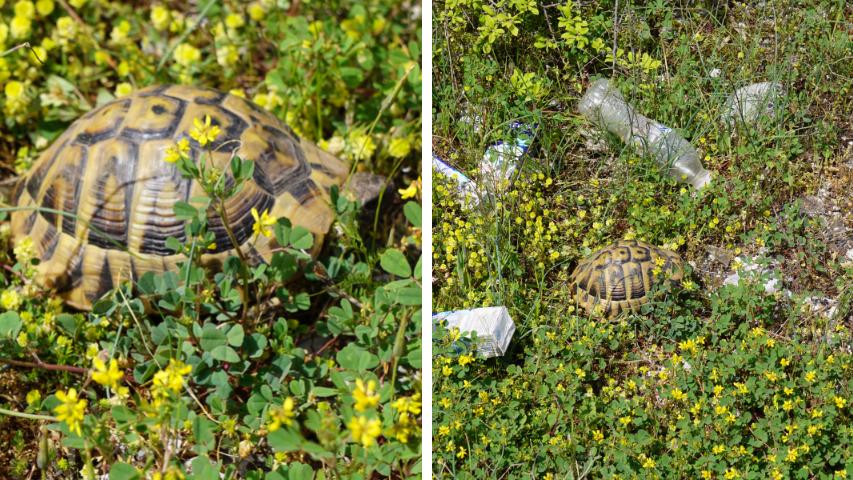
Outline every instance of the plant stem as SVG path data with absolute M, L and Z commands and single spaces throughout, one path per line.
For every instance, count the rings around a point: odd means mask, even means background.
M 80 367 L 52 364 L 37 362 L 30 362 L 10 359 L 0 358 L 0 363 L 4 363 L 9 365 L 16 366 L 34 368 L 38 368 L 46 370 L 63 371 L 84 375 L 88 374 L 88 369 Z
M 0 408 L 0 414 L 33 420 L 40 420 L 56 422 L 59 420 L 56 417 L 43 415 L 31 414 Z
M 226 232 L 241 262 L 241 273 L 244 289 L 244 297 L 242 309 L 241 320 L 245 320 L 248 307 L 249 292 L 248 265 L 247 261 L 231 228 L 223 200 L 219 198 L 218 207 L 218 211 Z

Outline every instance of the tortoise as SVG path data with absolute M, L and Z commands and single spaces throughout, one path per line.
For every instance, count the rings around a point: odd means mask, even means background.
M 189 135 L 194 119 L 209 116 L 222 132 L 209 146 L 213 164 L 225 172 L 225 182 L 235 182 L 227 166 L 233 154 L 256 162 L 252 179 L 233 197 L 226 202 L 226 214 L 242 253 L 252 262 L 270 262 L 276 242 L 261 235 L 254 241 L 252 209 L 289 219 L 294 226 L 303 226 L 315 236 L 314 255 L 335 218 L 328 196 L 331 186 L 344 184 L 349 174 L 348 164 L 301 137 L 266 110 L 238 96 L 190 86 L 162 85 L 146 88 L 106 104 L 77 119 L 37 160 L 29 172 L 16 183 L 10 200 L 20 208 L 11 215 L 12 238 L 16 244 L 26 237 L 32 238 L 39 263 L 36 273 L 37 282 L 56 291 L 70 306 L 89 311 L 93 303 L 122 280 L 136 280 L 144 273 L 174 270 L 185 257 L 175 254 L 165 243 L 170 236 L 185 242 L 184 221 L 175 217 L 173 205 L 204 193 L 196 181 L 182 177 L 175 165 L 164 161 L 165 151 L 186 137 L 190 143 L 190 158 L 197 160 L 203 148 Z M 220 215 L 208 212 L 209 227 L 215 235 L 215 245 L 201 258 L 204 265 L 217 266 L 235 252 Z M 56 214 L 50 210 L 74 214 Z
M 571 276 L 570 291 L 574 299 L 591 314 L 600 305 L 606 317 L 612 318 L 624 311 L 638 312 L 641 305 L 649 301 L 652 287 L 656 283 L 666 279 L 677 281 L 683 277 L 683 263 L 680 257 L 674 252 L 634 239 L 618 241 L 593 253 L 578 264 Z M 656 276 L 654 270 L 659 267 L 660 271 Z

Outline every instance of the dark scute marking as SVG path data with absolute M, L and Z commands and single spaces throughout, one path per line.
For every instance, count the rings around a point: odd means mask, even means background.
M 26 218 L 24 224 L 24 230 L 26 235 L 30 234 L 35 223 L 37 216 L 37 211 L 33 210 Z
M 631 299 L 639 299 L 645 296 L 646 293 L 642 276 L 642 271 L 638 265 L 632 265 L 629 267 L 630 271 L 629 276 L 631 287 Z
M 272 195 L 277 197 L 286 191 L 292 192 L 293 188 L 300 188 L 299 183 L 310 178 L 311 171 L 301 147 L 296 143 L 290 140 L 285 136 L 279 136 L 273 138 L 269 147 L 256 160 L 254 177 L 259 186 Z M 289 168 L 284 168 L 276 156 L 276 152 L 293 157 L 296 161 L 296 165 Z M 285 135 L 280 130 L 276 130 L 282 135 Z M 263 180 L 264 175 L 268 180 Z
M 116 128 L 115 126 L 111 128 L 97 133 L 92 134 L 83 132 L 79 134 L 76 138 L 76 143 L 77 143 L 89 146 L 101 141 L 109 138 L 113 136 L 115 132 Z
M 589 287 L 589 272 L 587 271 L 585 266 L 579 266 L 578 269 L 580 278 L 578 282 L 578 287 L 584 291 L 588 291 Z
M 250 247 L 247 253 L 248 261 L 254 266 L 267 263 L 265 259 L 261 255 L 255 247 L 254 245 L 250 245 Z
M 321 163 L 315 163 L 313 162 L 309 165 L 314 169 L 324 173 L 325 174 L 330 176 L 334 176 L 335 174 L 332 170 L 328 168 L 325 164 Z
M 127 127 L 122 130 L 121 137 L 132 142 L 140 142 L 149 140 L 164 139 L 172 138 L 184 114 L 187 104 L 185 100 L 179 98 L 166 95 L 162 95 L 161 98 L 169 99 L 177 104 L 174 115 L 173 121 L 166 127 L 159 129 L 136 129 Z M 154 109 L 159 108 L 163 109 L 162 105 L 155 105 Z
M 161 85 L 151 88 L 151 90 L 143 92 L 138 94 L 138 96 L 143 97 L 158 96 L 171 86 L 167 84 L 168 85 Z
M 254 220 L 250 213 L 250 208 L 246 208 L 241 218 L 230 218 L 231 222 L 231 228 L 238 245 L 243 245 L 248 238 L 252 236 L 253 230 Z M 222 218 L 218 215 L 211 215 L 209 219 L 209 229 L 214 233 L 216 248 L 211 252 L 218 253 L 234 249 L 234 247 L 223 224 Z M 245 203 L 256 208 L 259 213 L 269 209 L 274 205 L 275 199 L 268 195 L 263 193 L 259 193 Z
M 68 142 L 66 139 L 50 158 L 31 173 L 26 183 L 26 188 L 29 194 L 34 200 L 38 198 L 38 194 L 45 176 L 55 162 L 58 157 L 64 150 Z
M 114 136 L 121 123 L 120 121 L 102 130 L 95 132 L 81 132 L 76 136 L 75 143 L 86 145 L 91 145 Z M 110 114 L 112 109 L 115 105 L 120 105 L 121 111 L 126 114 L 131 104 L 130 99 L 125 99 L 112 102 L 104 105 L 93 111 L 86 117 L 87 119 L 99 114 L 102 116 L 106 116 Z
M 86 292 L 86 296 L 89 301 L 93 302 L 102 297 L 106 293 L 114 288 L 111 269 L 109 261 L 107 257 L 105 257 L 99 276 L 97 287 L 94 291 Z
M 634 251 L 632 257 L 635 262 L 639 263 L 646 262 L 651 260 L 651 252 L 649 248 L 642 246 L 637 246 L 633 247 Z
M 183 223 L 170 228 L 166 228 L 146 223 L 145 233 L 143 235 L 143 239 L 140 248 L 140 252 L 144 254 L 150 254 L 160 256 L 167 256 L 175 254 L 173 250 L 167 247 L 166 242 L 168 238 L 173 237 L 177 239 L 180 243 L 186 242 L 186 235 Z
M 257 162 L 253 171 L 253 180 L 260 188 L 266 192 L 271 195 L 275 195 L 275 187 L 272 181 L 261 166 Z M 262 154 L 262 156 L 266 154 L 266 152 Z
M 320 195 L 321 191 L 314 181 L 309 178 L 299 182 L 297 182 L 291 186 L 288 190 L 296 199 L 299 203 L 304 204 L 313 198 Z
M 88 238 L 91 244 L 107 249 L 121 249 L 128 245 L 129 224 L 134 185 L 136 183 L 135 174 L 137 164 L 138 146 L 134 143 L 128 143 L 129 149 L 125 158 L 111 157 L 107 163 L 101 167 L 105 170 L 97 179 L 96 196 L 96 202 L 99 207 L 94 211 L 90 220 L 91 227 Z M 103 207 L 107 200 L 106 194 L 113 196 L 124 196 L 121 200 L 124 206 L 120 221 L 112 217 Z M 105 192 L 105 185 L 110 177 L 114 177 L 117 181 L 118 185 L 114 192 Z
M 10 200 L 13 205 L 17 204 L 24 189 L 25 185 L 23 181 L 20 180 L 15 182 L 10 193 Z
M 612 268 L 610 272 L 609 294 L 611 299 L 617 301 L 621 301 L 626 299 L 626 279 L 623 270 L 617 267 L 618 268 Z
M 160 115 L 166 113 L 166 109 L 161 105 L 154 105 L 152 108 L 153 113 Z
M 169 237 L 173 237 L 182 243 L 186 241 L 185 223 L 177 219 L 154 215 L 147 215 L 140 249 L 141 253 L 163 256 L 174 255 L 174 251 L 166 246 L 166 242 Z M 188 201 L 192 180 L 182 178 L 176 167 L 171 166 L 168 174 L 146 180 L 148 192 L 162 190 L 166 182 L 176 184 L 183 201 Z M 157 205 L 162 208 L 166 205 Z
M 59 199 L 57 195 L 55 184 L 51 184 L 46 190 L 40 206 L 45 209 L 60 210 Z M 42 215 L 48 222 L 51 226 L 56 225 L 57 216 L 54 212 L 46 211 L 42 211 Z
M 55 252 L 59 239 L 58 231 L 54 225 L 48 225 L 45 233 L 41 240 L 40 244 L 42 252 L 41 259 L 42 261 L 46 261 L 50 260 Z
M 79 164 L 69 164 L 65 165 L 61 173 L 67 184 L 74 185 L 74 192 L 72 198 L 67 198 L 62 207 L 63 212 L 76 213 L 79 203 L 80 193 L 82 181 L 82 175 L 85 170 L 88 159 L 88 149 L 83 147 Z M 69 235 L 74 236 L 76 228 L 76 216 L 72 215 L 63 215 L 62 224 L 62 231 Z
M 300 137 L 286 124 L 280 123 L 280 125 L 283 129 L 283 130 L 276 127 L 268 124 L 263 124 L 262 128 L 269 133 L 278 138 L 284 137 L 289 139 L 297 144 L 301 141 Z
M 55 286 L 57 293 L 66 293 L 81 285 L 83 278 L 82 266 L 85 253 L 85 245 L 80 245 L 76 252 L 69 262 L 65 272 L 56 279 Z
M 212 89 L 204 88 L 200 88 L 198 89 L 211 93 L 215 94 L 213 98 L 207 98 L 200 96 L 198 96 L 193 99 L 196 103 L 208 105 L 213 105 L 217 106 L 221 104 L 224 99 L 226 98 L 227 94 Z
M 129 257 L 129 262 L 130 278 L 134 283 L 138 281 L 140 277 L 135 264 L 133 257 L 131 257 L 133 256 Z
M 258 105 L 246 99 L 241 97 L 236 97 L 241 99 L 245 104 L 248 108 L 256 113 L 263 115 L 269 115 L 269 112 L 263 109 Z M 260 121 L 260 120 L 253 116 L 252 119 L 256 123 Z

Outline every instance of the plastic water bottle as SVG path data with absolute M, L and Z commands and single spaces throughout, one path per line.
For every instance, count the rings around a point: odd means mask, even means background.
M 699 154 L 693 146 L 672 129 L 635 111 L 608 79 L 601 79 L 593 82 L 578 104 L 578 111 L 588 119 L 616 135 L 624 142 L 651 156 L 663 168 L 667 169 L 669 175 L 678 181 L 691 184 L 699 190 L 711 181 L 711 174 L 701 163 Z

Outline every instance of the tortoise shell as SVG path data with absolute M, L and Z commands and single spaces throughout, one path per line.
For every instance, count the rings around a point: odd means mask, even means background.
M 680 280 L 683 275 L 683 263 L 679 256 L 674 252 L 635 240 L 622 240 L 599 250 L 580 262 L 572 273 L 570 290 L 575 300 L 591 314 L 599 304 L 605 316 L 612 318 L 624 311 L 638 311 L 641 305 L 649 301 L 651 288 L 655 282 L 663 279 Z M 655 276 L 655 271 L 659 266 L 660 272 Z
M 165 151 L 183 137 L 191 141 L 190 157 L 197 162 L 203 150 L 189 135 L 194 119 L 208 116 L 222 129 L 217 139 L 206 147 L 211 151 L 212 163 L 225 172 L 225 182 L 235 182 L 227 167 L 233 154 L 255 162 L 253 179 L 225 203 L 227 216 L 242 252 L 254 262 L 269 261 L 276 246 L 274 239 L 253 238 L 252 207 L 276 217 L 284 217 L 312 232 L 319 246 L 334 218 L 327 192 L 332 185 L 343 183 L 349 173 L 347 164 L 299 136 L 274 116 L 243 98 L 208 89 L 168 85 L 147 88 L 99 107 L 77 120 L 40 156 L 27 175 L 20 180 L 11 199 L 22 209 L 11 214 L 13 240 L 32 237 L 39 262 L 36 280 L 55 291 L 76 309 L 90 309 L 93 302 L 123 280 L 137 280 L 143 273 L 173 270 L 184 257 L 176 254 L 165 245 L 169 236 L 185 241 L 184 221 L 174 217 L 174 204 L 204 194 L 199 183 L 182 177 L 175 165 L 164 161 Z M 215 267 L 235 252 L 220 216 L 208 211 L 209 225 L 217 240 L 202 262 Z M 38 207 L 74 214 L 57 214 Z

